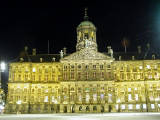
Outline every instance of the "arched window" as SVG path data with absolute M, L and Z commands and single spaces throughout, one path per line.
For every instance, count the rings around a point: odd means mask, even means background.
M 87 106 L 86 109 L 86 111 L 90 111 L 89 106 Z
M 82 106 L 80 106 L 79 109 L 79 111 L 82 111 Z
M 97 107 L 95 106 L 93 106 L 93 111 L 97 111 Z

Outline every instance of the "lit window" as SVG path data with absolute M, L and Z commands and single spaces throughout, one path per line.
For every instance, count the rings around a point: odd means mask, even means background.
M 104 94 L 100 94 L 100 98 L 103 99 L 104 99 Z M 111 94 L 110 93 L 110 95 L 111 95 Z
M 120 99 L 117 99 L 117 103 L 120 103 Z
M 56 101 L 55 100 L 53 95 L 52 98 L 52 102 Z
M 152 79 L 152 75 L 150 73 L 148 76 L 149 79 Z
M 64 100 L 68 99 L 67 98 L 67 96 L 64 96 Z
M 138 90 L 136 87 L 134 90 Z
M 125 105 L 123 103 L 121 106 L 122 111 L 123 110 L 125 109 Z
M 34 72 L 36 72 L 36 69 L 34 68 L 31 70 Z
M 136 104 L 136 109 L 140 109 L 140 104 Z
M 143 104 L 143 109 L 146 109 L 147 108 L 146 104 Z
M 155 65 L 154 68 L 157 69 L 157 65 Z
M 47 94 L 48 90 L 48 89 L 46 89 L 45 91 Z
M 96 78 L 96 72 L 93 72 L 93 78 Z
M 150 65 L 147 65 L 147 69 L 150 69 Z
M 155 105 L 153 104 L 151 104 L 151 108 L 154 109 L 155 109 Z
M 155 101 L 159 101 L 160 99 L 158 96 L 156 99 L 155 97 Z
M 130 94 L 128 94 L 128 100 L 132 100 L 132 95 Z
M 112 102 L 112 94 L 108 94 L 108 102 Z
M 144 67 L 140 66 L 139 65 L 139 69 L 142 69 Z
M 48 102 L 48 96 L 45 96 L 44 102 Z
M 19 100 L 18 99 L 17 104 L 21 104 L 22 102 L 23 101 Z
M 131 88 L 128 88 L 128 92 L 131 92 Z
M 152 96 L 150 96 L 150 100 L 153 101 L 154 101 L 154 97 Z
M 97 94 L 93 94 L 93 100 L 96 101 L 97 101 Z
M 129 104 L 128 107 L 128 109 L 133 109 L 133 105 L 131 104 Z
M 79 101 L 82 101 L 82 97 L 83 96 L 79 95 Z
M 138 98 L 138 94 L 135 94 L 135 99 L 137 102 Z
M 86 96 L 86 102 L 89 102 L 90 97 L 88 93 Z
M 120 109 L 119 108 L 118 104 L 115 105 L 116 110 Z

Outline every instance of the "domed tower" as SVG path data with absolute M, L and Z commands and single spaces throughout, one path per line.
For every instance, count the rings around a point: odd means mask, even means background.
M 96 28 L 94 24 L 88 20 L 87 9 L 85 9 L 85 12 L 84 21 L 83 21 L 78 25 L 77 30 L 77 41 L 76 50 L 79 51 L 83 49 L 87 48 L 97 51 L 96 35 Z

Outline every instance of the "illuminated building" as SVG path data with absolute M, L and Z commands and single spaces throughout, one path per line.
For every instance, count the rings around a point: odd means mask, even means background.
M 108 49 L 108 53 L 101 53 L 97 51 L 96 32 L 96 28 L 92 22 L 88 21 L 88 16 L 85 14 L 84 21 L 79 24 L 77 28 L 77 39 L 76 52 L 68 55 L 65 49 L 58 54 L 47 54 L 43 55 L 37 54 L 34 48 L 31 56 L 27 52 L 27 48 L 25 48 L 25 56 L 20 58 L 19 62 L 14 62 L 10 64 L 8 89 L 7 104 L 5 109 L 7 113 L 15 113 L 19 112 L 24 113 L 75 113 L 90 113 L 113 112 L 156 112 L 160 111 L 160 60 L 155 60 L 155 56 L 154 54 L 150 60 L 140 58 L 142 53 L 139 46 L 139 50 L 136 56 L 132 55 L 126 58 L 122 55 L 114 53 L 110 46 Z

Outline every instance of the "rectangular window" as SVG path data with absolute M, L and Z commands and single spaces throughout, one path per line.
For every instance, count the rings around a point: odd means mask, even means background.
M 48 96 L 45 96 L 44 102 L 48 102 Z
M 93 69 L 96 69 L 96 65 L 93 65 Z
M 67 80 L 67 75 L 65 71 L 64 74 L 64 80 Z
M 24 102 L 26 102 L 26 96 L 24 96 Z
M 151 109 L 155 109 L 155 104 L 151 104 Z
M 125 105 L 123 103 L 121 106 L 122 111 L 123 110 L 125 109 Z
M 131 92 L 131 88 L 128 88 L 128 92 Z
M 86 72 L 86 80 L 88 80 L 88 76 L 89 78 L 88 72 Z
M 104 78 L 104 72 L 101 72 L 101 78 Z
M 48 75 L 45 75 L 45 81 L 48 81 Z
M 130 94 L 128 94 L 128 99 L 129 101 L 132 100 L 132 95 Z
M 79 71 L 78 76 L 79 81 L 81 78 L 81 73 Z
M 119 108 L 118 104 L 115 105 L 116 110 L 120 109 Z
M 74 79 L 74 74 L 75 73 L 71 72 L 71 79 Z
M 97 94 L 93 94 L 93 101 L 97 101 Z
M 127 73 L 127 79 L 130 80 L 130 73 Z
M 140 109 L 140 104 L 136 104 L 136 109 Z
M 133 105 L 131 104 L 129 104 L 128 107 L 129 110 L 133 109 Z
M 100 69 L 102 70 L 103 69 L 103 65 L 100 65 Z
M 143 104 L 143 109 L 146 109 L 147 108 L 146 104 Z
M 138 101 L 138 94 L 135 94 L 135 100 Z
M 96 78 L 96 72 L 93 72 L 93 78 Z
M 86 102 L 89 102 L 90 97 L 89 94 L 86 94 Z
M 108 94 L 108 102 L 112 102 L 112 94 Z

